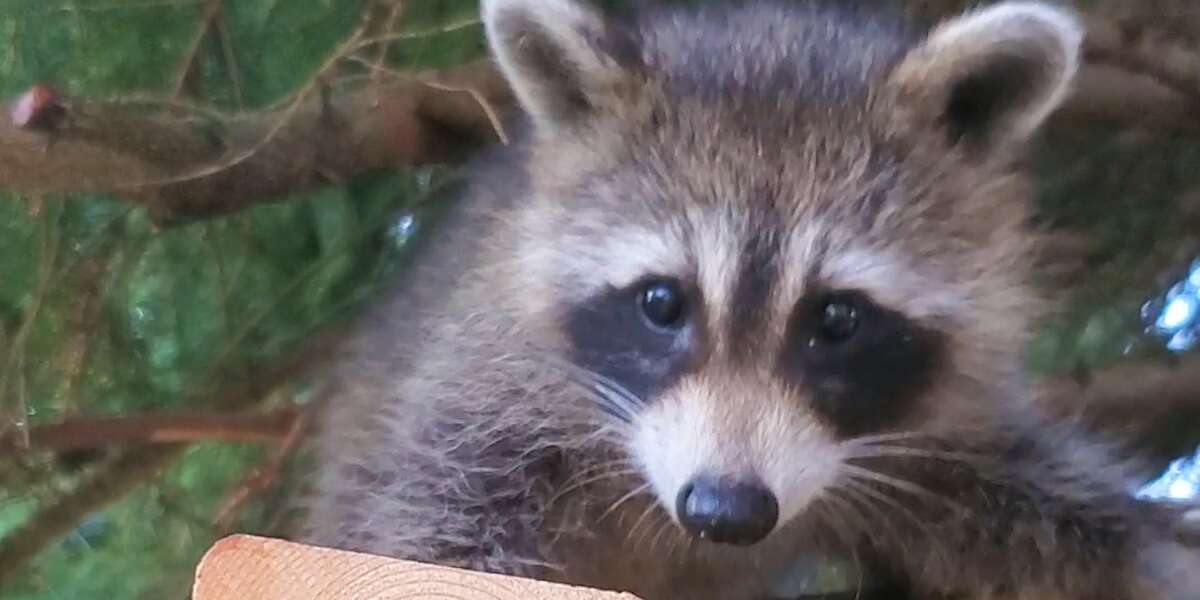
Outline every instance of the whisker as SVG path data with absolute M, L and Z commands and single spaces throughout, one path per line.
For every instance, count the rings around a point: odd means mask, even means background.
M 627 458 L 618 458 L 599 463 L 593 464 L 581 471 L 574 474 L 566 480 L 562 482 L 563 486 L 569 485 L 573 483 L 578 479 L 596 471 L 622 468 L 626 470 L 631 470 L 636 468 L 635 464 Z
M 885 442 L 905 441 L 914 439 L 933 438 L 934 436 L 927 432 L 916 430 L 892 432 L 857 437 L 845 441 L 843 444 L 848 445 L 867 445 Z
M 597 521 L 598 522 L 602 521 L 624 503 L 643 493 L 651 487 L 651 483 L 646 483 L 635 488 L 630 492 L 619 499 L 601 514 Z
M 870 531 L 868 520 L 848 500 L 841 497 L 838 488 L 831 488 L 818 498 L 818 502 L 827 502 L 835 504 L 840 507 L 840 511 L 824 506 L 822 512 L 826 519 L 836 518 L 837 522 L 833 528 L 834 535 L 842 540 L 853 561 L 857 580 L 856 585 L 855 600 L 859 600 L 863 593 L 865 582 L 865 573 L 861 558 L 858 551 L 858 541 L 850 528 L 841 517 L 852 518 L 859 523 L 860 533 L 866 533 Z M 839 523 L 843 530 L 839 533 Z
M 864 581 L 863 567 L 857 548 L 857 544 L 854 538 L 853 531 L 836 508 L 825 503 L 829 501 L 835 501 L 839 503 L 843 512 L 848 512 L 852 510 L 841 498 L 826 494 L 817 498 L 813 505 L 820 520 L 831 530 L 833 535 L 850 554 L 853 561 L 857 582 L 855 598 L 860 598 L 863 589 Z
M 825 490 L 825 493 L 820 496 L 820 500 L 836 504 L 840 508 L 842 516 L 851 517 L 856 521 L 860 532 L 864 533 L 870 531 L 870 526 L 868 520 L 860 513 L 844 498 L 839 494 L 842 490 L 836 487 L 832 487 Z M 856 539 L 849 542 L 852 545 L 856 543 Z
M 633 548 L 636 549 L 640 543 L 640 539 L 645 536 L 638 535 L 639 530 L 646 518 L 653 514 L 658 506 L 654 503 L 651 503 L 644 511 L 629 531 L 629 534 L 626 539 L 633 541 Z
M 695 536 L 686 536 L 686 543 L 682 545 L 682 550 L 679 564 L 683 564 L 683 561 L 686 560 L 687 556 L 691 554 L 694 547 L 699 543 L 699 539 Z
M 813 501 L 813 508 L 817 513 L 820 523 L 829 529 L 840 544 L 847 549 L 854 545 L 853 536 L 854 531 L 843 517 L 851 510 L 840 497 L 829 494 L 823 494 Z
M 935 450 L 931 449 L 894 446 L 869 446 L 857 452 L 843 455 L 847 459 L 881 458 L 890 457 L 921 458 L 961 462 L 969 464 L 973 464 L 977 461 L 981 463 L 991 459 L 988 455 L 980 453 Z
M 865 580 L 864 568 L 858 550 L 857 544 L 853 538 L 846 523 L 840 519 L 834 510 L 821 505 L 822 511 L 822 515 L 825 519 L 836 518 L 843 528 L 845 528 L 847 537 L 844 537 L 835 526 L 834 530 L 834 535 L 842 539 L 852 558 L 856 575 L 855 600 L 860 600 L 863 592 Z M 826 496 L 825 498 L 836 499 L 846 505 L 841 499 L 830 496 Z
M 917 514 L 890 496 L 852 479 L 844 482 L 847 485 L 852 486 L 860 493 L 886 505 L 891 508 L 902 513 L 906 517 L 927 537 L 932 540 L 937 538 L 936 536 L 925 521 L 919 518 Z
M 536 352 L 531 355 L 536 357 L 541 363 L 554 369 L 567 377 L 568 381 L 576 384 L 600 401 L 600 408 L 612 416 L 626 422 L 632 422 L 639 408 L 645 406 L 645 401 L 613 379 L 547 353 Z
M 945 440 L 947 435 L 961 435 L 995 430 L 975 425 L 969 425 L 932 431 L 928 430 L 910 430 L 867 435 L 845 440 L 842 444 L 849 446 L 863 446 L 891 442 L 899 442 L 916 440 L 920 441 L 935 442 Z
M 916 496 L 938 501 L 947 505 L 963 514 L 971 513 L 965 506 L 943 495 L 934 492 L 918 484 L 902 479 L 883 474 L 873 470 L 849 463 L 843 463 L 843 467 L 850 476 L 865 480 L 889 486 Z
M 640 472 L 635 469 L 627 469 L 616 471 L 607 471 L 597 476 L 585 479 L 573 485 L 566 487 L 555 494 L 548 502 L 552 504 L 570 492 L 580 489 L 588 485 L 607 480 L 622 477 L 636 475 Z
M 667 532 L 674 527 L 674 524 L 669 518 L 664 520 L 658 530 L 650 544 L 649 548 L 652 552 L 657 545 L 659 540 L 662 538 L 663 534 Z
M 556 368 L 561 372 L 577 376 L 579 380 L 602 386 L 606 389 L 617 393 L 623 398 L 638 404 L 644 404 L 644 401 L 619 383 L 611 378 L 551 354 L 538 353 L 544 364 Z
M 926 448 L 916 448 L 904 446 L 880 445 L 876 446 L 867 446 L 842 455 L 846 461 L 860 460 L 867 461 L 871 459 L 891 458 L 916 459 L 942 461 L 952 467 L 956 465 L 970 470 L 969 476 L 977 479 L 982 482 L 1000 483 L 1006 485 L 1012 485 L 1016 482 L 1006 475 L 1007 471 L 1003 462 L 997 455 L 991 453 L 957 450 L 945 450 Z
M 863 508 L 862 514 L 865 522 L 870 523 L 872 517 L 878 521 L 878 526 L 864 530 L 870 538 L 876 539 L 882 536 L 892 536 L 895 540 L 900 538 L 898 529 L 894 525 L 880 509 L 869 501 L 859 490 L 852 488 L 840 488 L 844 493 L 847 501 Z

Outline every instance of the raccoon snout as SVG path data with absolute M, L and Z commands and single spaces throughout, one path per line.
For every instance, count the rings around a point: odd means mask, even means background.
M 773 493 L 762 483 L 756 480 L 744 481 L 698 477 L 683 487 L 676 500 L 676 510 L 681 526 L 690 533 L 714 543 L 741 545 L 751 545 L 765 538 L 777 524 L 779 510 L 778 503 Z

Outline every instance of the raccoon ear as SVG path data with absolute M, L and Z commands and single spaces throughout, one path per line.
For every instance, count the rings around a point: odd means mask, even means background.
M 634 71 L 640 62 L 639 54 L 629 34 L 608 21 L 593 8 L 572 0 L 482 0 L 483 20 L 492 51 L 501 69 L 521 104 L 539 127 L 558 126 L 578 121 L 599 110 L 614 99 L 634 81 Z
M 952 19 L 935 28 L 925 41 L 907 55 L 889 77 L 902 120 L 941 129 L 954 144 L 968 144 L 985 151 L 1007 143 L 1024 141 L 1033 134 L 1066 96 L 1078 67 L 1083 28 L 1076 16 L 1064 9 L 1037 2 L 1004 2 Z

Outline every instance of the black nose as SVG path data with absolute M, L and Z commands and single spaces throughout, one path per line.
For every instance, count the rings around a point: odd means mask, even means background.
M 694 480 L 682 489 L 677 499 L 676 509 L 681 525 L 692 534 L 716 543 L 750 545 L 763 539 L 775 527 L 778 517 L 778 504 L 776 498 L 761 482 L 702 478 Z

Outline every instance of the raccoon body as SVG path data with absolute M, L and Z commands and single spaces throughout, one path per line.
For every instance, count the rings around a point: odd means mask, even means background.
M 768 599 L 798 558 L 816 553 L 880 560 L 919 597 L 1112 599 L 1196 597 L 1169 568 L 1188 559 L 1170 544 L 1165 514 L 1132 498 L 1133 477 L 1102 444 L 1036 413 L 1020 353 L 1038 304 L 1025 279 L 1031 243 L 1024 227 L 1031 187 L 1017 166 L 1023 145 L 1069 90 L 1082 34 L 1072 15 L 1037 3 L 1003 3 L 921 31 L 893 18 L 831 2 L 757 3 L 701 9 L 652 11 L 619 23 L 571 0 L 484 0 L 483 17 L 495 56 L 528 116 L 528 131 L 475 166 L 470 191 L 435 232 L 425 256 L 369 314 L 342 352 L 318 440 L 320 465 L 302 540 L 329 546 L 633 592 L 647 599 Z

